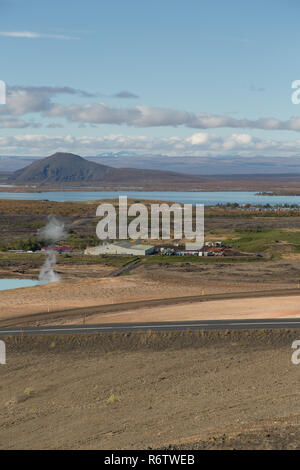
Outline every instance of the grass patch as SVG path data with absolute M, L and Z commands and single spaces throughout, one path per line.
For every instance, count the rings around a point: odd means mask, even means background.
M 23 393 L 28 397 L 29 397 L 35 394 L 35 391 L 33 387 L 29 387 L 25 388 Z
M 235 237 L 233 238 L 224 240 L 224 244 L 232 244 L 233 247 L 244 252 L 257 253 L 265 251 L 270 248 L 279 244 L 287 244 L 294 245 L 293 250 L 298 252 L 300 245 L 300 232 L 277 229 L 237 229 L 234 231 Z
M 120 397 L 118 395 L 112 394 L 107 398 L 107 400 L 105 402 L 106 405 L 109 405 L 117 403 L 121 401 Z

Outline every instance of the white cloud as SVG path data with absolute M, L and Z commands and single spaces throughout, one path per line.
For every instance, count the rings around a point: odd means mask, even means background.
M 75 122 L 82 126 L 86 124 L 91 125 L 111 124 L 116 125 L 125 125 L 138 128 L 157 127 L 175 127 L 182 126 L 193 129 L 201 129 L 205 130 L 221 128 L 274 130 L 300 131 L 300 117 L 292 117 L 287 120 L 280 120 L 274 117 L 269 117 L 254 119 L 238 119 L 225 115 L 218 115 L 200 112 L 190 112 L 165 108 L 145 106 L 121 107 L 113 107 L 103 102 L 96 102 L 81 104 L 64 105 L 55 101 L 56 96 L 66 94 L 83 98 L 95 98 L 95 94 L 69 87 L 51 87 L 47 86 L 37 87 L 27 87 L 16 86 L 7 88 L 7 96 L 6 105 L 0 107 L 0 117 L 15 118 L 25 118 L 26 114 L 36 113 L 40 123 L 45 117 L 65 120 L 71 122 Z M 26 127 L 30 127 L 29 123 Z
M 196 133 L 186 139 L 192 145 L 201 145 L 209 141 L 209 134 L 205 133 Z
M 21 119 L 16 119 L 10 118 L 8 119 L 0 119 L 0 129 L 11 129 L 32 128 L 41 128 L 43 124 L 32 121 L 25 121 Z
M 91 97 L 96 96 L 81 90 L 68 87 L 27 87 L 15 86 L 13 87 L 7 87 L 6 105 L 0 107 L 0 116 L 23 116 L 30 113 L 39 113 L 44 112 L 52 108 L 53 104 L 51 100 L 54 96 L 63 94 L 74 95 L 78 95 L 82 97 Z
M 68 121 L 95 124 L 107 124 L 126 125 L 134 127 L 174 127 L 183 126 L 188 128 L 201 129 L 231 128 L 238 129 L 286 130 L 295 131 L 300 131 L 300 117 L 292 117 L 285 121 L 270 117 L 253 120 L 247 119 L 237 119 L 227 116 L 181 111 L 165 108 L 161 108 L 145 106 L 137 106 L 129 108 L 113 108 L 103 102 L 81 105 L 70 105 L 66 106 L 53 104 L 49 109 L 45 111 L 45 116 L 52 116 L 64 118 Z
M 94 137 L 86 136 L 76 137 L 70 134 L 63 136 L 55 136 L 30 134 L 18 135 L 11 137 L 0 137 L 0 154 L 36 155 L 47 155 L 59 151 L 67 151 L 84 155 L 92 155 L 106 151 L 124 151 L 144 154 L 159 153 L 182 156 L 213 156 L 238 155 L 246 157 L 257 156 L 289 156 L 300 155 L 300 139 L 292 141 L 264 140 L 244 133 L 240 134 L 235 133 L 225 137 L 213 134 L 199 132 L 185 138 L 176 136 L 155 138 L 150 136 L 129 136 L 121 134 L 115 134 Z
M 51 34 L 39 33 L 31 31 L 0 31 L 0 36 L 4 37 L 17 38 L 35 39 L 44 38 L 50 39 L 69 40 L 75 40 L 79 39 L 79 38 L 66 35 L 55 34 Z
M 102 102 L 79 105 L 62 105 L 54 104 L 47 109 L 44 113 L 47 117 L 60 117 L 72 122 L 76 122 L 94 124 L 105 124 L 126 125 L 139 128 L 146 127 L 174 127 L 183 126 L 196 129 L 211 129 L 222 128 L 276 130 L 287 130 L 300 131 L 300 118 L 294 116 L 288 120 L 284 121 L 274 118 L 261 118 L 256 120 L 242 119 L 236 119 L 232 117 L 182 111 L 165 108 L 161 108 L 145 106 L 137 106 L 129 108 L 114 108 Z

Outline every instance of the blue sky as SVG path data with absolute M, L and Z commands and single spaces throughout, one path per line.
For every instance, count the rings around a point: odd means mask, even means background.
M 0 23 L 1 79 L 7 83 L 7 104 L 0 107 L 0 154 L 46 155 L 57 150 L 65 150 L 87 155 L 109 151 L 134 151 L 138 153 L 161 153 L 173 155 L 300 155 L 300 107 L 291 103 L 291 82 L 300 78 L 299 60 L 297 52 L 300 4 L 297 0 L 248 1 L 154 0 L 88 0 L 84 2 L 76 0 L 47 1 L 31 0 L 0 0 Z

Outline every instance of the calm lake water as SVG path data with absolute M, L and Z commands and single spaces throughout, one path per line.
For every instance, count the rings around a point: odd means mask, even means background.
M 241 204 L 247 203 L 254 204 L 269 204 L 273 205 L 278 204 L 300 204 L 300 196 L 260 196 L 253 192 L 242 191 L 236 192 L 225 191 L 215 192 L 186 192 L 164 191 L 132 191 L 126 190 L 118 191 L 114 190 L 110 191 L 75 191 L 63 191 L 32 193 L 16 193 L 0 192 L 0 199 L 18 199 L 41 200 L 45 200 L 62 202 L 67 201 L 83 201 L 98 200 L 112 198 L 117 198 L 122 195 L 138 200 L 145 199 L 161 200 L 195 204 L 214 205 L 221 203 L 235 202 Z
M 41 282 L 36 280 L 20 279 L 0 279 L 0 291 L 3 290 L 7 290 L 19 288 L 30 287 L 34 286 L 42 284 L 41 283 Z

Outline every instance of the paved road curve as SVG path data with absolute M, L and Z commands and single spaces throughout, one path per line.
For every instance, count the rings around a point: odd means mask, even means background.
M 82 334 L 103 333 L 122 332 L 169 331 L 192 330 L 222 330 L 227 329 L 231 330 L 254 329 L 276 329 L 280 328 L 295 329 L 300 329 L 300 319 L 293 318 L 285 319 L 262 319 L 240 320 L 222 320 L 200 321 L 145 323 L 131 323 L 83 325 L 57 326 L 47 326 L 8 328 L 4 328 L 0 329 L 0 336 L 43 335 L 72 334 Z

